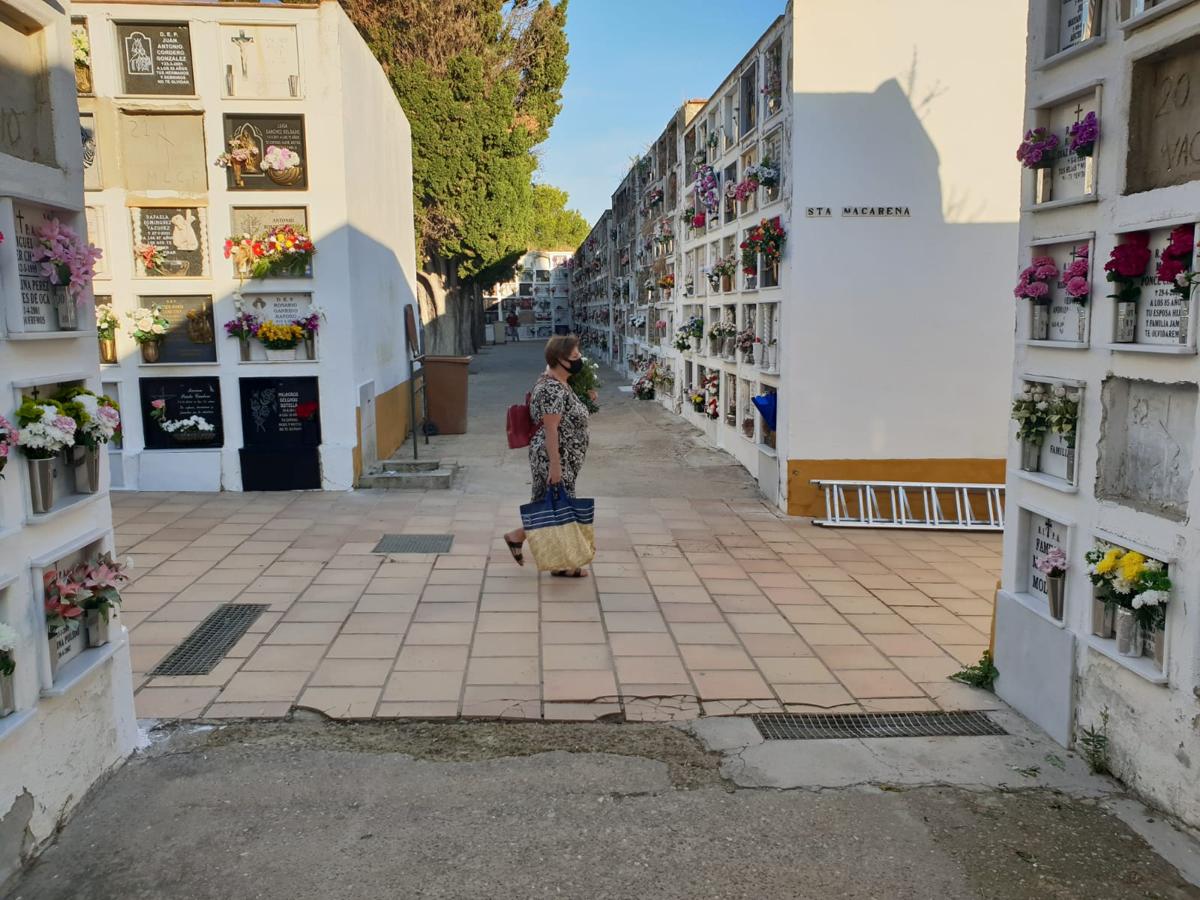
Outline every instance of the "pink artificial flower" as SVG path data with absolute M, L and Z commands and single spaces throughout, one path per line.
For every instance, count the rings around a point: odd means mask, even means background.
M 1088 280 L 1083 277 L 1076 276 L 1069 279 L 1066 284 L 1066 291 L 1069 296 L 1073 298 L 1082 298 L 1087 296 L 1090 291 L 1090 286 Z
M 76 432 L 77 424 L 74 419 L 68 416 L 55 416 L 50 423 L 54 428 L 67 432 L 72 433 Z
M 151 407 L 154 409 L 163 409 L 165 406 L 165 400 L 161 399 L 156 399 L 151 402 Z
M 1034 299 L 1039 299 L 1048 295 L 1049 291 L 1049 286 L 1043 282 L 1033 282 L 1026 286 L 1025 291 L 1025 296 Z
M 110 406 L 101 406 L 97 411 L 98 418 L 105 424 L 111 427 L 117 427 L 120 423 L 120 416 L 118 411 L 114 408 Z
M 1067 266 L 1063 273 L 1064 279 L 1068 280 L 1078 277 L 1086 277 L 1088 274 L 1089 266 L 1086 259 L 1078 259 Z

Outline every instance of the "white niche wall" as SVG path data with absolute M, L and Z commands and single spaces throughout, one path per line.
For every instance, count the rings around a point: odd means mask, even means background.
M 1098 296 L 1104 297 L 1106 283 L 1100 278 L 1101 289 L 1097 288 L 1096 272 L 1103 274 L 1103 263 L 1096 263 L 1094 233 L 1088 232 L 1031 242 L 1026 265 L 1036 258 L 1047 257 L 1053 259 L 1060 275 L 1049 283 L 1048 326 L 1045 339 L 1037 339 L 1034 334 L 1034 302 L 1027 299 L 1018 300 L 1023 306 L 1021 318 L 1025 343 L 1034 346 L 1062 349 L 1085 349 L 1089 346 L 1093 306 Z M 1089 294 L 1081 301 L 1069 295 L 1064 274 L 1069 266 L 1078 260 L 1087 260 Z

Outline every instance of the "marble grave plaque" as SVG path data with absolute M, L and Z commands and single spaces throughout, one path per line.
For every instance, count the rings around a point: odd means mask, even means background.
M 208 167 L 211 163 L 206 153 L 202 113 L 148 113 L 121 111 L 118 115 L 118 128 L 122 168 L 126 189 L 137 192 L 164 191 L 199 194 L 208 190 Z
M 223 446 L 223 424 L 219 378 L 212 376 L 199 377 L 139 378 L 139 384 L 143 430 L 146 448 L 151 450 L 176 449 L 199 449 Z M 185 436 L 164 431 L 152 414 L 154 401 L 165 401 L 163 418 L 170 420 L 184 419 L 196 415 L 214 426 L 214 430 L 201 436 Z
M 1067 527 L 1049 518 L 1033 513 L 1029 513 L 1030 531 L 1029 564 L 1029 594 L 1047 601 L 1047 591 L 1046 576 L 1038 568 L 1038 564 L 1054 549 L 1059 549 L 1066 553 L 1067 549 Z
M 225 147 L 235 137 L 248 140 L 257 153 L 256 163 L 243 169 L 240 174 L 231 167 L 227 171 L 227 188 L 232 191 L 253 190 L 289 190 L 302 191 L 308 189 L 308 162 L 306 148 L 304 120 L 303 115 L 267 115 L 237 116 L 225 115 L 224 120 Z M 261 163 L 272 145 L 296 152 L 300 162 L 291 170 L 281 173 L 268 173 L 261 170 Z
M 299 98 L 301 89 L 296 30 L 294 26 L 245 25 L 222 25 L 221 30 L 221 57 L 225 96 L 267 99 Z
M 207 210 L 202 208 L 143 207 L 131 209 L 134 260 L 136 277 L 146 278 L 161 277 L 186 278 L 207 277 L 209 250 L 207 220 Z M 154 246 L 161 258 L 160 264 L 148 266 L 138 250 L 138 246 Z
M 146 307 L 161 306 L 164 317 L 170 322 L 165 339 L 161 342 L 159 364 L 176 363 L 216 363 L 215 331 L 212 296 L 202 295 L 156 295 L 139 297 L 139 305 Z

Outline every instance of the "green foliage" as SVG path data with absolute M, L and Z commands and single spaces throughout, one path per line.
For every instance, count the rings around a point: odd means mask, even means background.
M 534 224 L 533 148 L 545 139 L 561 105 L 561 89 L 567 73 L 566 1 L 506 4 L 501 0 L 343 0 L 348 12 L 383 67 L 411 124 L 413 147 L 413 175 L 419 248 L 423 258 L 438 256 L 452 261 L 461 279 L 488 281 L 508 257 L 525 250 Z
M 566 192 L 547 184 L 534 184 L 532 190 L 532 218 L 528 240 L 529 249 L 545 249 L 550 250 L 577 249 L 586 239 L 590 230 L 588 223 L 578 211 L 567 208 L 568 196 Z
M 960 671 L 949 676 L 953 680 L 990 691 L 994 690 L 994 682 L 1000 673 L 995 666 L 990 652 L 985 650 L 977 664 L 964 666 Z
M 579 399 L 586 407 L 590 413 L 596 413 L 599 409 L 598 404 L 590 398 L 588 391 L 598 390 L 601 384 L 598 374 L 598 364 L 583 356 L 584 365 L 578 374 L 569 377 L 568 384 Z
M 1098 729 L 1094 724 L 1082 729 L 1078 741 L 1084 758 L 1093 774 L 1111 774 L 1108 755 L 1109 745 L 1107 729 L 1110 714 L 1106 708 L 1100 713 L 1100 725 Z

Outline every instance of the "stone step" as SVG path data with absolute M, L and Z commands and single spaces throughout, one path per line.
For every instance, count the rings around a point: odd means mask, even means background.
M 444 467 L 440 460 L 417 460 L 398 458 L 392 458 L 381 461 L 382 469 L 386 472 L 412 472 L 435 471 Z
M 359 487 L 365 489 L 424 490 L 443 490 L 451 488 L 457 467 L 441 467 L 435 469 L 412 471 L 387 471 L 365 474 L 359 478 Z

